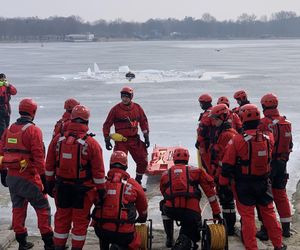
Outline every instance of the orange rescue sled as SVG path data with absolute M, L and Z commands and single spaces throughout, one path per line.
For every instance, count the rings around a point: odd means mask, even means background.
M 152 153 L 151 159 L 148 164 L 147 171 L 146 169 L 146 174 L 150 176 L 155 176 L 160 175 L 165 171 L 172 167 L 174 164 L 173 160 L 173 156 L 174 150 L 178 147 L 162 147 L 155 145 L 155 146 Z

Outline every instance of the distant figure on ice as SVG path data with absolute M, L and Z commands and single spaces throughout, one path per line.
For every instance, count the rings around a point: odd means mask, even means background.
M 128 73 L 127 72 L 125 76 L 128 81 L 130 81 L 135 78 L 135 74 L 130 71 Z
M 145 223 L 147 219 L 147 211 L 148 203 L 145 193 L 140 185 L 126 172 L 128 164 L 126 152 L 116 151 L 111 155 L 110 162 L 110 169 L 107 175 L 106 187 L 106 194 L 102 203 L 97 204 L 92 214 L 95 231 L 100 240 L 100 249 L 103 250 L 113 249 L 108 247 L 110 243 L 119 245 L 121 247 L 117 249 L 140 249 L 141 241 L 141 236 L 136 231 L 134 224 L 137 223 Z M 138 213 L 138 217 L 136 218 L 137 213 Z
M 10 101 L 11 97 L 11 95 L 16 95 L 17 91 L 15 87 L 7 81 L 6 77 L 4 73 L 1 73 L 0 76 L 0 139 L 2 135 L 4 130 L 9 126 L 10 120 L 11 109 L 9 101 Z
M 143 175 L 145 172 L 148 164 L 147 157 L 147 149 L 150 145 L 149 136 L 149 127 L 147 118 L 142 108 L 139 104 L 132 102 L 133 96 L 133 89 L 129 87 L 123 87 L 121 90 L 121 102 L 114 106 L 110 111 L 103 125 L 103 133 L 107 150 L 111 150 L 113 147 L 110 141 L 111 140 L 110 133 L 110 129 L 113 124 L 115 128 L 115 132 L 120 134 L 128 140 L 124 141 L 115 141 L 114 151 L 122 151 L 126 153 L 130 152 L 131 155 L 137 166 L 136 171 L 136 175 L 135 180 L 141 184 Z M 138 131 L 139 125 L 144 136 L 144 143 L 140 138 Z

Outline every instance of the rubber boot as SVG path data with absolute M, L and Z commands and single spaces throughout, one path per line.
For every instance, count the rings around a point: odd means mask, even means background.
M 71 250 L 82 250 L 82 248 L 74 247 L 72 247 Z
M 227 232 L 229 236 L 233 236 L 235 232 L 235 227 L 234 227 L 236 220 L 236 213 L 224 213 L 223 211 L 223 218 L 225 219 L 227 228 Z
M 27 250 L 33 248 L 34 244 L 31 242 L 27 242 L 27 235 L 28 237 L 27 233 L 22 233 L 24 234 L 16 234 L 16 239 L 19 244 L 19 248 L 17 249 L 22 250 Z
M 165 245 L 167 248 L 171 248 L 173 246 L 174 242 L 173 238 L 174 230 L 174 225 L 173 220 L 169 219 L 170 220 L 163 220 L 163 224 L 166 235 L 167 236 Z
M 192 242 L 186 235 L 182 234 L 181 233 L 175 243 L 174 247 L 172 247 L 172 250 L 187 250 L 192 248 Z
M 141 186 L 146 193 L 147 189 L 147 188 L 142 186 L 142 181 L 143 175 L 136 175 L 135 179 Z
M 291 236 L 290 229 L 290 222 L 283 222 L 285 223 L 281 223 L 282 227 L 282 234 L 283 236 L 288 238 L 289 237 Z
M 44 249 L 47 250 L 55 250 L 54 246 L 53 237 L 53 232 L 48 232 L 50 233 L 44 234 L 42 235 L 42 239 L 44 242 Z
M 262 225 L 261 226 L 261 227 L 259 231 L 257 231 L 256 236 L 256 238 L 260 239 L 262 241 L 268 241 L 269 239 L 266 228 Z
M 136 175 L 135 179 L 141 186 L 142 182 L 143 175 Z
M 288 247 L 284 244 L 283 243 L 281 247 L 274 247 L 274 250 L 286 250 L 287 248 Z

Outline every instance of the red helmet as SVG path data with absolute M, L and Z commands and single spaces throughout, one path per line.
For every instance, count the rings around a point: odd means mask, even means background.
M 71 111 L 75 106 L 80 104 L 76 99 L 70 98 L 66 100 L 64 104 L 64 109 L 69 110 Z
M 244 90 L 240 90 L 236 92 L 235 92 L 234 97 L 237 101 L 237 99 L 243 100 L 247 100 L 247 95 L 245 91 Z
M 213 107 L 211 111 L 209 116 L 213 118 L 217 118 L 224 121 L 228 119 L 229 113 L 229 107 L 228 109 L 227 105 L 222 103 L 223 104 L 219 104 Z
M 36 113 L 37 108 L 37 104 L 33 99 L 29 98 L 24 98 L 26 99 L 21 100 L 19 104 L 19 112 L 24 112 L 28 113 L 31 117 L 34 117 Z
M 173 155 L 173 159 L 174 163 L 176 161 L 187 161 L 188 163 L 189 159 L 189 151 L 185 148 L 176 148 L 174 151 Z
M 198 101 L 201 102 L 212 102 L 212 97 L 208 94 L 203 94 L 199 96 Z
M 240 112 L 239 112 L 241 119 L 241 120 L 243 123 L 245 122 L 257 120 L 260 120 L 260 112 L 257 106 L 253 104 L 246 104 L 240 108 Z
M 133 96 L 133 89 L 130 87 L 126 86 L 122 88 L 120 92 L 122 94 L 128 94 L 132 100 Z
M 217 104 L 226 104 L 228 108 L 230 105 L 229 99 L 225 96 L 222 96 L 218 98 Z
M 127 156 L 125 152 L 121 151 L 114 151 L 111 156 L 110 159 L 110 165 L 112 165 L 118 163 L 124 166 L 127 166 L 128 162 L 127 160 Z
M 88 121 L 90 116 L 90 112 L 88 108 L 86 106 L 82 105 L 76 105 L 72 110 L 71 114 L 71 118 L 72 120 L 78 118 L 79 118 L 85 121 Z
M 271 93 L 269 93 L 265 95 L 261 98 L 261 104 L 263 107 L 270 108 L 277 108 L 278 104 L 278 98 L 275 94 Z

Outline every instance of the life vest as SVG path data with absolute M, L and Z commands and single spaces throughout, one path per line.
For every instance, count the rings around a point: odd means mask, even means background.
M 65 129 L 67 125 L 71 122 L 71 119 L 69 118 L 63 118 L 59 120 L 58 120 L 55 126 L 54 132 L 53 133 L 53 137 L 57 135 L 58 134 L 60 134 L 62 136 L 64 135 Z
M 241 174 L 247 176 L 266 176 L 270 171 L 270 162 L 271 158 L 270 153 L 270 140 L 269 136 L 265 134 L 261 131 L 256 131 L 256 135 L 251 135 L 244 132 L 244 140 L 247 144 L 248 148 L 246 159 L 239 157 L 237 162 L 238 168 L 240 166 Z
M 196 183 L 191 181 L 190 179 L 189 170 L 190 166 L 180 165 L 177 166 L 175 165 L 168 170 L 169 181 L 167 185 L 167 188 L 164 194 L 164 199 L 167 200 L 171 200 L 173 203 L 173 207 L 174 205 L 174 201 L 177 197 L 194 198 L 200 199 L 201 197 L 201 192 Z
M 288 155 L 290 153 L 291 149 L 290 149 L 292 142 L 291 124 L 285 117 L 281 117 L 278 119 L 273 119 L 271 124 L 267 125 L 272 132 L 274 136 L 275 143 L 273 153 L 273 157 L 278 158 L 279 156 L 279 158 L 284 155 Z
M 113 223 L 117 225 L 116 232 L 117 232 L 121 224 L 134 224 L 136 216 L 137 215 L 135 206 L 133 201 L 130 201 L 130 197 L 132 188 L 132 184 L 128 183 L 127 179 L 123 179 L 121 174 L 115 173 L 113 177 L 107 180 L 105 190 L 106 188 L 106 193 L 103 205 L 98 207 L 94 210 L 92 215 L 93 219 L 97 221 L 100 227 L 105 223 Z
M 8 128 L 4 144 L 4 150 L 3 148 L 4 154 L 3 163 L 7 168 L 12 169 L 20 169 L 24 167 L 25 166 L 26 168 L 28 164 L 31 151 L 26 148 L 23 143 L 23 135 L 27 128 L 35 124 L 31 123 L 26 123 L 20 130 L 16 132 L 12 132 L 11 130 L 11 126 Z M 23 163 L 26 165 L 21 166 L 22 164 Z
M 88 143 L 87 145 L 86 141 L 89 135 L 86 135 L 82 138 L 77 138 L 72 135 L 67 135 L 67 137 L 65 136 L 60 137 L 57 143 L 56 150 L 57 154 L 56 155 L 56 174 L 58 179 L 63 181 L 76 182 L 83 182 L 92 179 L 91 167 L 89 163 L 83 164 L 82 155 L 87 155 Z

